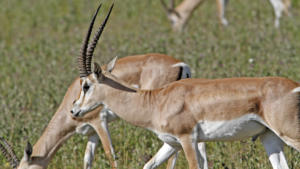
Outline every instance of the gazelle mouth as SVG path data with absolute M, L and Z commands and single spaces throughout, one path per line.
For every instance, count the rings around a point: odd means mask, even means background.
M 96 105 L 91 106 L 91 108 L 85 109 L 86 108 L 80 109 L 76 112 L 75 113 L 72 109 L 71 111 L 72 117 L 75 118 L 83 117 L 86 113 L 90 112 L 96 109 L 103 104 L 102 103 L 103 102 L 98 103 L 94 104 Z
M 81 112 L 83 111 L 80 110 L 75 113 L 74 113 L 73 109 L 71 112 L 73 117 L 79 117 Z

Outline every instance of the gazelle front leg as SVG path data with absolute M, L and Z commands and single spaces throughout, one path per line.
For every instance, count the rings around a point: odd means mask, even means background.
M 272 165 L 273 169 L 287 169 L 289 168 L 284 155 L 283 148 L 284 145 L 281 139 L 272 132 L 271 131 L 267 131 L 267 132 L 260 136 L 261 141 L 268 155 L 270 161 Z
M 283 10 L 284 12 L 285 6 L 282 1 L 283 0 L 270 0 L 270 2 L 272 5 L 274 9 L 275 17 L 275 27 L 278 28 L 280 24 L 280 20 Z
M 208 164 L 207 160 L 206 153 L 205 143 L 201 142 L 202 143 L 198 143 L 198 148 L 201 156 L 204 160 L 204 169 L 208 169 Z M 168 161 L 167 169 L 174 169 L 175 167 L 176 162 L 177 158 L 179 152 L 176 152 L 176 154 L 170 157 L 170 159 Z
M 98 135 L 103 145 L 103 146 L 105 153 L 109 160 L 111 165 L 112 165 L 112 169 L 116 169 L 117 168 L 117 164 L 114 151 L 112 144 L 112 143 L 109 130 L 108 129 L 107 116 L 102 116 L 101 119 L 97 118 L 90 122 L 90 125 L 93 126 L 93 127 Z M 100 112 L 105 114 L 107 112 Z
M 229 25 L 228 24 L 228 22 L 225 16 L 225 12 L 227 4 L 229 0 L 217 0 L 218 10 L 218 16 L 221 23 L 222 24 L 225 26 Z
M 174 148 L 168 144 L 166 143 L 164 143 L 164 144 L 150 161 L 147 162 L 143 168 L 144 169 L 154 169 L 156 168 L 173 155 L 179 151 L 175 148 Z
M 99 139 L 98 135 L 94 134 L 96 135 L 93 135 L 88 138 L 88 142 L 86 148 L 84 158 L 84 169 L 91 169 L 92 167 L 92 163 L 93 161 L 96 148 L 99 143 Z
M 187 159 L 189 166 L 190 169 L 203 169 L 204 167 L 204 158 L 202 157 L 201 156 L 197 146 L 197 134 L 194 134 L 190 135 L 185 135 L 180 137 L 180 142 L 185 154 L 185 156 Z

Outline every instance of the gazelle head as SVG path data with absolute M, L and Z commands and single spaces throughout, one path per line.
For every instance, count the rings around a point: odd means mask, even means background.
M 78 65 L 80 76 L 81 90 L 79 98 L 75 102 L 74 100 L 73 108 L 71 111 L 73 117 L 82 117 L 86 113 L 95 109 L 102 105 L 103 107 L 103 101 L 106 93 L 103 89 L 105 85 L 109 85 L 112 87 L 125 90 L 132 91 L 132 89 L 128 88 L 117 82 L 117 78 L 111 74 L 111 70 L 112 71 L 116 62 L 117 58 L 115 58 L 106 66 L 106 70 L 102 70 L 98 63 L 94 63 L 94 68 L 91 72 L 91 61 L 93 54 L 94 50 L 101 35 L 103 31 L 107 21 L 114 6 L 112 5 L 105 19 L 95 35 L 89 46 L 88 44 L 89 38 L 91 33 L 94 22 L 100 7 L 97 10 L 92 20 L 87 34 L 84 40 L 82 47 L 80 56 L 78 58 Z
M 42 161 L 41 160 L 35 159 L 36 158 L 31 156 L 32 154 L 32 147 L 30 143 L 28 142 L 27 141 L 27 145 L 24 151 L 24 154 L 21 160 L 19 165 L 18 165 L 17 169 L 38 169 L 45 168 Z
M 32 158 L 34 158 L 35 157 L 31 157 L 32 151 L 32 147 L 30 143 L 28 142 L 27 141 L 27 145 L 24 151 L 24 154 L 22 159 L 20 162 L 16 155 L 12 147 L 4 138 L 0 137 L 0 149 L 2 153 L 10 164 L 13 169 L 40 169 L 45 168 L 43 165 L 42 161 L 40 161 Z

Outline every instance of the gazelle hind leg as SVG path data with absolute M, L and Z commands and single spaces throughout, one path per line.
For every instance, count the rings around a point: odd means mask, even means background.
M 84 169 L 91 169 L 92 167 L 92 163 L 93 161 L 96 148 L 99 143 L 99 138 L 96 134 L 94 135 L 93 135 L 88 138 L 88 142 L 86 148 L 84 158 Z
M 270 0 L 270 2 L 272 5 L 274 9 L 275 17 L 275 26 L 277 29 L 280 25 L 280 19 L 282 15 L 282 13 L 284 9 L 284 5 L 282 1 L 283 0 Z
M 164 144 L 150 161 L 149 161 L 144 165 L 143 169 L 154 169 L 158 167 L 160 165 L 165 161 L 171 157 L 171 156 L 177 152 L 179 151 L 168 144 L 166 143 L 164 143 Z M 176 161 L 176 158 L 175 159 Z
M 267 153 L 269 159 L 272 165 L 273 169 L 287 169 L 289 168 L 286 160 L 284 155 L 283 148 L 284 144 L 282 140 L 276 135 L 272 132 L 271 131 L 267 131 L 267 132 L 261 135 L 260 138 L 263 145 Z
M 179 151 L 177 151 L 174 155 L 170 157 L 168 161 L 167 168 L 165 169 L 175 169 L 175 167 L 178 155 Z
M 229 0 L 217 0 L 218 10 L 218 16 L 221 23 L 222 24 L 225 26 L 229 25 L 228 24 L 228 22 L 225 16 L 226 7 Z

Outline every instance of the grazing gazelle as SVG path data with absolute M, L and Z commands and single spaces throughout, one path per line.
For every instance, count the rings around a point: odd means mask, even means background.
M 185 79 L 173 82 L 159 89 L 145 90 L 135 88 L 119 79 L 109 71 L 104 70 L 95 62 L 93 71 L 87 70 L 84 62 L 79 62 L 79 68 L 82 89 L 79 97 L 74 103 L 71 113 L 77 117 L 83 117 L 90 114 L 89 112 L 101 107 L 109 109 L 118 115 L 122 119 L 136 126 L 142 127 L 152 131 L 165 143 L 155 157 L 168 158 L 176 152 L 182 147 L 189 164 L 189 169 L 203 168 L 203 160 L 197 147 L 197 142 L 216 141 L 230 141 L 239 140 L 251 137 L 259 137 L 266 151 L 270 161 L 274 169 L 287 169 L 288 167 L 283 151 L 284 142 L 300 152 L 300 84 L 286 78 L 278 77 L 246 78 L 231 78 L 210 80 L 192 79 Z M 157 166 L 149 164 L 144 165 L 144 169 L 154 168 Z
M 20 169 L 38 169 L 47 168 L 50 161 L 61 145 L 67 141 L 75 132 L 89 135 L 89 139 L 84 160 L 84 168 L 91 168 L 95 149 L 99 141 L 98 135 L 102 142 L 106 154 L 113 168 L 116 168 L 117 164 L 115 160 L 115 156 L 110 137 L 109 131 L 106 124 L 117 117 L 112 111 L 104 111 L 99 108 L 95 110 L 87 116 L 80 118 L 75 118 L 69 113 L 72 107 L 73 101 L 77 99 L 81 91 L 81 81 L 78 77 L 69 87 L 65 95 L 61 104 L 49 123 L 47 127 L 33 148 L 28 144 L 21 162 L 20 163 L 12 149 L 2 137 L 0 140 L 0 149 L 11 163 L 13 168 L 17 167 Z M 115 67 L 113 72 L 118 78 L 123 80 L 133 86 L 144 89 L 153 89 L 183 78 L 188 78 L 191 76 L 189 66 L 170 56 L 160 54 L 146 54 L 142 55 L 129 56 L 122 58 L 117 61 L 115 60 L 106 66 L 104 66 L 108 71 L 113 67 Z M 100 35 L 95 36 L 89 48 L 87 49 L 88 40 L 92 29 L 96 14 L 95 14 L 82 49 L 82 53 L 81 54 L 85 62 L 90 64 L 93 55 L 93 51 Z M 156 166 L 161 164 L 165 159 L 164 157 L 161 161 L 159 157 L 156 157 L 148 163 L 155 166 Z M 199 148 L 202 153 L 204 158 L 206 158 L 204 144 L 200 144 Z M 173 161 L 169 159 L 168 168 L 174 168 L 176 157 Z M 87 57 L 84 51 L 88 51 L 89 54 L 87 59 Z M 102 24 L 105 25 L 106 21 Z
M 169 7 L 165 4 L 164 0 L 160 0 L 164 8 L 167 12 L 168 17 L 172 24 L 173 29 L 176 31 L 181 31 L 187 23 L 193 12 L 204 0 L 183 0 L 176 8 L 175 5 L 174 0 L 170 0 L 170 7 Z M 283 11 L 287 14 L 289 15 L 289 9 L 291 5 L 291 4 L 290 0 L 269 0 L 271 4 L 273 7 L 275 15 L 275 27 L 279 27 L 280 23 L 280 21 L 279 21 Z M 226 6 L 229 0 L 215 0 L 217 1 L 218 9 L 218 15 L 220 22 L 224 25 L 228 25 L 228 21 L 225 17 Z

